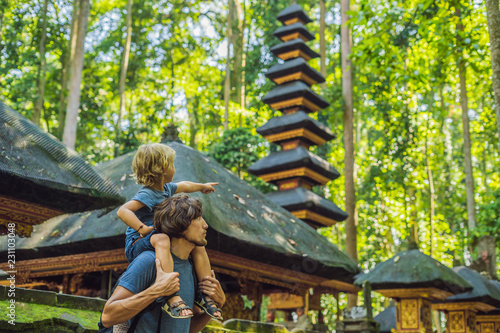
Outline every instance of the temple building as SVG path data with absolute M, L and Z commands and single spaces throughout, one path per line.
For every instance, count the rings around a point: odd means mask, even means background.
M 71 213 L 108 207 L 114 207 L 124 202 L 124 198 L 120 194 L 115 184 L 98 173 L 74 151 L 69 149 L 54 137 L 42 130 L 30 121 L 0 101 L 0 235 L 8 233 L 8 224 L 15 224 L 15 232 L 22 237 L 29 237 L 34 226 L 63 213 Z
M 311 20 L 299 5 L 295 4 L 281 11 L 277 19 L 285 25 L 275 31 L 274 35 L 283 42 L 270 49 L 273 54 L 284 61 L 273 66 L 266 72 L 266 77 L 277 85 L 263 98 L 263 102 L 282 112 L 283 116 L 272 118 L 256 131 L 271 142 L 280 146 L 281 150 L 273 153 L 257 162 L 249 168 L 249 172 L 278 187 L 278 191 L 267 195 L 269 199 L 283 207 L 314 228 L 330 226 L 347 218 L 347 214 L 332 202 L 311 191 L 313 187 L 324 185 L 340 176 L 339 172 L 326 161 L 309 151 L 310 146 L 320 146 L 335 137 L 331 130 L 323 124 L 307 115 L 322 110 L 330 105 L 326 100 L 311 89 L 312 85 L 325 82 L 325 78 L 307 63 L 311 59 L 320 56 L 305 44 L 315 38 L 305 27 Z
M 396 328 L 394 332 L 401 333 L 433 333 L 432 326 L 431 311 L 433 307 L 433 302 L 441 302 L 451 296 L 472 290 L 473 288 L 469 282 L 451 269 L 416 249 L 412 249 L 399 253 L 386 261 L 375 266 L 370 272 L 356 277 L 355 285 L 360 286 L 366 281 L 370 282 L 373 290 L 396 301 Z
M 228 301 L 224 308 L 225 318 L 239 318 L 257 320 L 262 296 L 277 293 L 287 293 L 300 296 L 313 306 L 319 307 L 319 295 L 323 293 L 337 294 L 341 291 L 357 292 L 357 288 L 352 285 L 354 275 L 360 273 L 359 266 L 316 231 L 210 158 L 178 142 L 170 142 L 167 144 L 176 151 L 176 174 L 173 181 L 189 180 L 199 182 L 219 182 L 215 193 L 208 195 L 192 193 L 202 199 L 204 211 L 203 216 L 209 225 L 207 250 L 212 266 L 226 291 Z M 128 265 L 124 255 L 124 237 L 126 225 L 116 216 L 117 208 L 75 214 L 54 218 L 36 228 L 31 237 L 17 240 L 17 277 L 20 288 L 34 286 L 49 289 L 54 285 L 60 287 L 64 293 L 106 297 L 108 291 L 118 276 Z M 135 151 L 99 165 L 97 169 L 111 178 L 119 187 L 128 200 L 142 187 L 136 183 L 131 168 L 132 161 Z M 249 309 L 243 310 L 246 301 L 254 305 Z M 3 248 L 6 238 L 0 239 Z M 240 296 L 246 295 L 247 301 Z

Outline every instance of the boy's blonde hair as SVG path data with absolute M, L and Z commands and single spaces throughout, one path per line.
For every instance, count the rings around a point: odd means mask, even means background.
M 171 170 L 174 166 L 174 161 L 176 154 L 174 150 L 167 145 L 156 143 L 141 145 L 137 151 L 132 163 L 132 169 L 137 178 L 137 183 L 146 186 L 153 186 L 156 181 L 162 178 L 165 173 Z

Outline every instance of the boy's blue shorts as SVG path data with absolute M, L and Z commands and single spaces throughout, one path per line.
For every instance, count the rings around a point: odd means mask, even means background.
M 137 238 L 136 240 L 131 240 L 126 243 L 125 251 L 125 255 L 128 261 L 131 262 L 141 253 L 145 251 L 155 251 L 154 247 L 151 244 L 150 240 L 152 235 L 156 233 L 156 230 L 154 230 L 146 236 L 141 238 Z

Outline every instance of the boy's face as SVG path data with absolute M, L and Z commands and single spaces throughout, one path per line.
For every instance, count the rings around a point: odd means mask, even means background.
M 172 168 L 166 172 L 165 173 L 163 177 L 163 183 L 168 183 L 172 182 L 173 178 L 175 174 L 175 166 L 172 166 Z

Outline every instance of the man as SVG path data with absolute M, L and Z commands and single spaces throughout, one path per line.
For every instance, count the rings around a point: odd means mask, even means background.
M 206 246 L 206 231 L 208 226 L 202 216 L 202 205 L 200 200 L 185 195 L 168 198 L 157 207 L 156 216 L 164 216 L 156 229 L 163 230 L 174 228 L 178 236 L 171 236 L 171 251 L 174 262 L 174 273 L 166 273 L 162 270 L 159 259 L 155 259 L 155 253 L 151 251 L 146 251 L 140 254 L 129 266 L 121 278 L 117 287 L 105 305 L 102 315 L 102 323 L 106 327 L 121 323 L 131 319 L 153 302 L 152 309 L 143 313 L 137 323 L 135 332 L 156 332 L 159 324 L 160 332 L 167 333 L 172 332 L 179 333 L 198 332 L 205 327 L 211 318 L 197 307 L 193 308 L 195 294 L 193 270 L 188 258 L 195 246 Z M 191 319 L 175 319 L 161 312 L 161 303 L 156 302 L 157 297 L 170 295 L 178 291 L 181 297 L 193 310 L 194 314 Z M 208 295 L 221 307 L 225 301 L 225 297 L 219 282 L 213 276 L 206 278 L 200 282 L 200 290 Z

